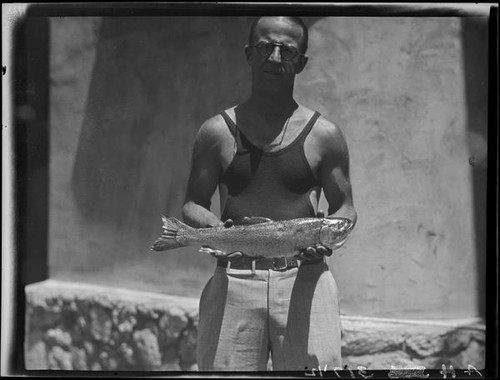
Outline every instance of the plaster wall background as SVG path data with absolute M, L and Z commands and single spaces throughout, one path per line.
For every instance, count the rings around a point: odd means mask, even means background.
M 349 241 L 328 261 L 340 287 L 342 314 L 409 318 L 458 318 L 479 316 L 484 289 L 480 276 L 484 269 L 484 249 L 478 249 L 475 225 L 478 203 L 473 190 L 474 171 L 485 170 L 486 111 L 475 109 L 475 134 L 471 136 L 466 84 L 463 20 L 456 18 L 306 18 L 310 31 L 310 62 L 296 82 L 296 100 L 318 110 L 343 129 L 351 152 L 351 177 L 359 222 Z M 198 297 L 214 268 L 213 259 L 188 248 L 154 255 L 148 248 L 161 231 L 160 214 L 165 213 L 179 217 L 189 170 L 192 141 L 201 123 L 210 116 L 245 99 L 248 94 L 250 77 L 243 52 L 251 19 L 246 17 L 130 18 L 68 18 L 51 19 L 50 183 L 49 278 L 187 296 Z M 472 103 L 482 105 L 487 89 L 479 87 L 472 95 Z M 476 45 L 487 49 L 484 33 L 475 33 Z M 478 48 L 473 62 L 484 60 L 487 52 Z M 470 165 L 471 140 L 476 164 Z M 218 213 L 217 195 L 212 203 Z

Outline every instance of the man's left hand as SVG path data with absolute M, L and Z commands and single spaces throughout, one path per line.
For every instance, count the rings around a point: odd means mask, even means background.
M 301 251 L 298 255 L 298 258 L 302 260 L 315 260 L 323 258 L 323 256 L 332 256 L 332 250 L 325 246 L 320 244 L 315 244 L 317 245 L 310 246 Z M 324 211 L 318 211 L 316 216 L 320 218 L 324 218 Z

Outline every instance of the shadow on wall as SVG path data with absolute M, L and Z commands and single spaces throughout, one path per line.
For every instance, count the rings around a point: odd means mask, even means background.
M 196 132 L 205 119 L 244 99 L 248 95 L 249 81 L 243 48 L 246 42 L 246 32 L 253 19 L 246 17 L 183 17 L 123 18 L 103 18 L 83 125 L 78 147 L 72 179 L 72 186 L 79 212 L 90 224 L 96 220 L 112 227 L 122 227 L 133 221 L 148 219 L 163 212 L 179 216 L 190 166 L 191 148 Z
M 190 167 L 191 147 L 197 130 L 203 121 L 224 109 L 240 102 L 248 96 L 250 85 L 249 73 L 243 51 L 253 17 L 190 17 L 120 18 L 103 19 L 81 135 L 75 160 L 72 185 L 79 211 L 89 222 L 98 221 L 120 228 L 129 221 L 156 216 L 161 212 L 179 216 Z M 311 25 L 319 18 L 306 18 L 306 24 Z
M 462 19 L 462 37 L 465 77 L 465 93 L 467 104 L 467 124 L 470 156 L 469 163 L 472 167 L 472 178 L 474 202 L 475 241 L 477 254 L 478 282 L 477 286 L 478 294 L 478 309 L 481 316 L 485 315 L 485 295 L 486 287 L 485 276 L 487 245 L 486 240 L 486 230 L 487 210 L 486 206 L 487 172 L 488 90 L 488 17 L 467 17 Z

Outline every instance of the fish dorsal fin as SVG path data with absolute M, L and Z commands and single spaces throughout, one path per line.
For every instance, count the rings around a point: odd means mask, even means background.
M 272 222 L 272 220 L 268 218 L 264 217 L 255 217 L 251 216 L 253 217 L 245 217 L 241 219 L 240 225 L 250 225 L 263 223 L 267 223 Z
M 192 228 L 187 225 L 174 217 L 170 217 L 163 215 L 162 216 L 163 228 L 164 232 L 169 230 L 177 232 L 179 230 L 188 229 Z

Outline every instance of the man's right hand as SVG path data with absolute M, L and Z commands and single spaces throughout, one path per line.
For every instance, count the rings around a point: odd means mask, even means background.
M 229 228 L 235 225 L 232 219 L 228 219 L 224 222 L 220 221 L 219 223 L 215 224 L 208 224 L 207 226 L 208 228 L 219 227 L 221 226 L 225 228 Z
M 301 251 L 298 256 L 302 260 L 314 260 L 321 259 L 325 256 L 332 256 L 332 250 L 325 246 L 321 244 L 315 244 L 317 245 L 310 246 Z M 325 217 L 324 211 L 320 210 L 317 213 L 316 217 L 321 218 Z
M 232 219 L 227 219 L 223 224 L 223 225 L 225 228 L 229 228 L 234 226 L 234 223 Z

